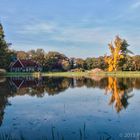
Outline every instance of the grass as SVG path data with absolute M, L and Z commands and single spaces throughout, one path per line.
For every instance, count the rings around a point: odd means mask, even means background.
M 21 77 L 30 76 L 39 77 L 40 75 L 40 73 L 38 72 L 8 72 L 3 76 L 8 77 Z
M 125 71 L 109 72 L 103 72 L 95 73 L 93 74 L 87 71 L 83 72 L 56 72 L 52 73 L 54 72 L 50 73 L 42 73 L 42 76 L 46 76 L 57 77 L 89 77 L 89 78 L 93 76 L 99 76 L 106 77 L 110 76 L 111 77 L 131 77 L 129 78 L 134 77 L 140 77 L 140 71 Z
M 59 77 L 81 77 L 89 75 L 88 74 L 88 72 L 51 72 L 49 73 L 42 73 L 42 76 L 46 76 Z
M 3 76 L 10 77 L 17 77 L 15 76 L 19 77 L 18 76 L 22 77 L 29 76 L 39 77 L 40 76 L 47 76 L 50 77 L 48 76 L 53 77 L 80 77 L 88 75 L 88 73 L 86 72 L 48 72 L 50 73 L 46 72 L 41 72 L 43 73 L 35 72 L 31 73 L 27 72 L 8 72 Z
M 4 75 L 9 76 L 13 76 L 18 75 L 16 76 L 21 75 L 21 76 L 24 75 L 22 76 L 28 75 L 32 75 L 32 73 L 22 72 L 8 72 Z
M 66 134 L 65 137 L 64 137 L 63 133 L 59 133 L 59 131 L 55 126 L 51 126 L 51 133 L 47 133 L 49 132 L 47 131 L 45 136 L 43 136 L 40 138 L 38 139 L 43 140 L 66 140 Z M 0 140 L 27 140 L 26 135 L 27 134 L 21 133 L 23 132 L 17 133 L 17 135 L 12 135 L 12 133 L 8 132 L 10 133 L 3 131 L 1 131 L 0 134 Z M 84 123 L 84 125 L 80 128 L 79 129 L 79 134 L 77 130 L 75 133 L 77 133 L 75 134 L 79 136 L 77 140 L 87 140 L 92 138 L 90 137 L 88 137 L 88 133 L 87 133 L 88 131 L 87 130 L 86 123 Z M 100 140 L 110 140 L 112 139 L 111 135 L 110 135 L 106 132 L 101 133 L 103 134 L 98 134 Z M 92 139 L 94 139 L 93 136 Z M 27 139 L 29 140 L 29 138 Z M 31 139 L 33 139 L 32 137 Z
M 93 74 L 87 71 L 83 72 L 44 72 L 40 73 L 36 72 L 31 73 L 25 72 L 8 72 L 4 75 L 7 77 L 16 77 L 21 76 L 19 77 L 32 76 L 37 77 L 41 76 L 56 77 L 88 77 L 97 76 L 101 76 L 108 77 L 106 76 L 117 77 L 140 77 L 140 71 L 125 71 L 109 72 L 103 72 L 95 73 Z
M 11 134 L 3 132 L 0 132 L 0 140 L 26 140 L 22 134 L 20 134 L 20 138 L 18 139 L 12 136 Z
M 119 71 L 115 72 L 102 72 L 95 74 L 98 76 L 105 76 L 118 77 L 140 77 L 140 71 Z

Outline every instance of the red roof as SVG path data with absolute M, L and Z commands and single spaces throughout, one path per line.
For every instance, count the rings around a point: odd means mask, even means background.
M 34 67 L 39 65 L 35 62 L 31 60 L 18 60 L 10 67 Z

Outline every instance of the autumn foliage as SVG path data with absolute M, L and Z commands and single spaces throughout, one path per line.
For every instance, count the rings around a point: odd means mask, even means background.
M 106 92 L 110 91 L 112 94 L 110 101 L 109 105 L 110 104 L 111 104 L 115 103 L 115 107 L 117 112 L 119 112 L 123 107 L 122 99 L 125 94 L 125 90 L 119 88 L 118 86 L 117 79 L 115 78 L 109 77 L 108 80 L 108 87 L 106 88 Z
M 112 42 L 109 44 L 108 44 L 111 54 L 110 56 L 105 56 L 105 61 L 108 65 L 108 70 L 109 72 L 113 71 L 117 71 L 120 65 L 124 63 L 126 54 L 129 53 L 133 53 L 126 48 L 129 46 L 126 41 L 126 40 L 121 39 L 119 36 L 116 36 L 116 37 L 113 44 Z

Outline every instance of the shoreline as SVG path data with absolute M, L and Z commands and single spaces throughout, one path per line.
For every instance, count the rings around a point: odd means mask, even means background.
M 135 77 L 140 77 L 140 71 L 118 71 L 116 72 L 101 72 L 94 75 L 99 76 L 106 76 L 109 77 L 107 76 L 114 77 L 132 77 L 130 78 Z
M 19 77 L 18 76 L 22 77 L 26 76 L 41 77 L 39 76 L 46 77 L 84 77 L 88 75 L 88 73 L 86 72 L 31 72 L 33 73 L 26 72 L 28 73 L 24 72 L 23 73 L 21 72 L 8 72 L 4 75 L 2 76 L 11 77 L 17 77 L 15 76 Z
M 140 71 L 123 72 L 122 71 L 112 72 L 104 72 L 92 73 L 89 71 L 85 71 L 87 72 L 47 72 L 49 73 L 45 72 L 35 72 L 31 73 L 25 72 L 7 72 L 3 75 L 0 76 L 10 77 L 14 77 L 18 76 L 16 77 L 20 76 L 21 77 L 28 76 L 41 77 L 39 76 L 46 77 L 89 77 L 89 78 L 93 76 L 100 76 L 109 77 L 107 76 L 114 77 L 140 77 Z

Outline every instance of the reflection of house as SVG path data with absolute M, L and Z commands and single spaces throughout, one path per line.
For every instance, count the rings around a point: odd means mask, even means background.
M 11 72 L 31 72 L 38 71 L 42 71 L 42 67 L 35 62 L 31 60 L 21 60 L 19 59 L 17 60 L 13 63 L 11 64 L 9 69 L 10 69 Z
M 41 81 L 35 79 L 32 77 L 24 77 L 26 78 L 18 77 L 13 77 L 11 78 L 10 79 L 10 85 L 16 88 L 17 89 L 23 88 L 36 86 L 40 84 L 39 82 Z
M 11 77 L 9 78 L 9 82 L 11 89 L 11 93 L 14 94 L 19 95 L 23 95 L 27 94 L 28 95 L 42 97 L 44 94 L 44 89 L 42 85 L 42 78 L 38 79 L 39 78 L 29 77 Z

